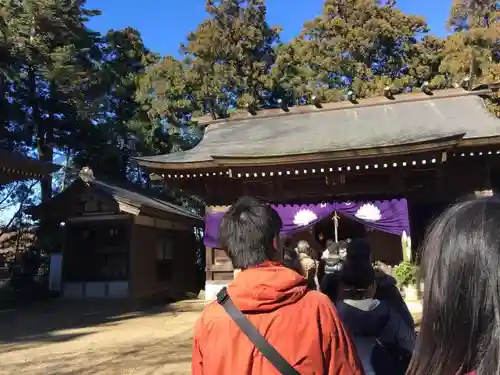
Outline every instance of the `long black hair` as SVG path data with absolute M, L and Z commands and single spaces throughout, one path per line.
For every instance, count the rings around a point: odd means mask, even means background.
M 500 375 L 500 204 L 498 198 L 480 198 L 457 204 L 450 208 L 435 222 L 427 236 L 423 249 L 422 260 L 425 283 L 422 320 L 417 346 L 407 375 L 462 375 L 474 371 L 478 375 Z

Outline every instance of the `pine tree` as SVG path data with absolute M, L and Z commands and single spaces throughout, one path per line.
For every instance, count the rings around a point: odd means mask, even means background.
M 465 78 L 469 79 L 468 85 L 472 87 L 482 84 L 486 84 L 500 82 L 500 3 L 496 0 L 454 0 L 448 23 L 449 27 L 454 33 L 447 38 L 444 46 L 441 70 L 448 72 L 453 81 L 459 83 Z M 498 94 L 488 103 L 493 111 L 500 117 L 500 100 Z
M 295 83 L 295 89 L 300 95 L 304 94 L 326 96 L 326 100 L 339 99 L 347 89 L 352 89 L 361 97 L 369 95 L 381 95 L 385 86 L 392 85 L 395 90 L 402 90 L 415 85 L 418 78 L 407 75 L 408 67 L 418 54 L 418 35 L 427 32 L 427 25 L 422 17 L 405 14 L 396 7 L 395 1 L 369 0 L 326 0 L 324 6 L 322 15 L 305 24 L 301 35 L 291 43 L 291 47 L 285 50 L 285 56 L 279 54 L 278 61 L 287 60 L 291 50 L 298 60 L 294 64 L 305 80 L 299 89 Z
M 14 57 L 12 53 L 12 42 L 7 22 L 8 14 L 4 8 L 0 8 L 0 147 L 12 150 L 16 148 L 24 139 L 24 134 L 17 125 L 22 119 L 22 113 L 16 103 L 9 100 L 11 94 L 13 82 L 16 76 L 16 66 Z
M 472 75 L 476 83 L 492 82 L 500 80 L 500 72 L 497 67 L 500 62 L 500 3 L 496 0 L 455 0 L 452 6 L 448 23 L 450 29 L 455 32 L 448 37 L 445 46 L 445 57 L 443 61 L 443 69 L 449 71 L 457 81 L 466 76 Z
M 190 144 L 189 134 L 195 132 L 194 125 L 191 118 L 193 113 L 200 108 L 198 104 L 196 89 L 200 89 L 200 84 L 196 83 L 198 75 L 191 70 L 189 66 L 168 55 L 146 71 L 139 81 L 137 97 L 147 111 L 150 121 L 149 131 L 144 134 L 145 143 L 158 152 L 169 152 L 181 148 L 189 148 Z
M 143 150 L 142 143 L 138 142 L 144 126 L 147 126 L 147 118 L 140 104 L 135 98 L 140 76 L 145 72 L 148 66 L 157 60 L 157 56 L 146 48 L 139 32 L 132 28 L 128 27 L 122 30 L 110 30 L 102 38 L 100 53 L 102 61 L 99 65 L 99 70 L 95 77 L 96 83 L 94 88 L 97 94 L 92 110 L 92 119 L 95 125 L 80 141 L 80 147 L 76 147 L 75 164 L 81 167 L 87 165 L 93 169 L 94 173 L 106 176 L 113 179 L 123 181 L 127 179 L 131 167 L 130 158 Z
M 448 20 L 448 26 L 453 32 L 468 31 L 475 28 L 490 28 L 497 22 L 500 15 L 500 3 L 496 0 L 453 0 L 450 16 Z
M 25 123 L 27 132 L 31 133 L 40 160 L 52 163 L 54 147 L 65 148 L 64 142 L 66 136 L 73 128 L 91 124 L 84 115 L 85 104 L 92 101 L 84 96 L 91 84 L 92 58 L 96 35 L 88 30 L 85 25 L 88 18 L 99 13 L 85 9 L 85 1 L 59 0 L 1 0 L 0 5 L 5 13 L 5 25 L 11 37 L 11 54 L 15 60 L 18 71 L 18 77 L 12 81 L 11 99 L 24 109 L 27 116 Z M 50 198 L 52 193 L 52 177 L 46 176 L 40 181 L 42 202 Z
M 431 35 L 427 35 L 418 43 L 406 70 L 406 77 L 413 77 L 408 81 L 413 84 L 413 88 L 421 87 L 424 82 L 428 82 L 432 89 L 442 89 L 452 87 L 453 83 L 449 76 L 448 72 L 442 69 L 441 66 L 444 56 L 443 52 L 445 44 L 445 40 Z
M 263 104 L 271 86 L 271 82 L 269 74 L 275 59 L 274 45 L 279 41 L 279 29 L 268 25 L 266 18 L 267 9 L 264 0 L 207 0 L 206 10 L 209 15 L 208 19 L 202 22 L 194 32 L 188 35 L 188 43 L 181 48 L 191 60 L 193 73 L 197 74 L 201 84 L 198 91 L 202 105 L 216 117 L 219 107 L 230 106 L 259 105 Z

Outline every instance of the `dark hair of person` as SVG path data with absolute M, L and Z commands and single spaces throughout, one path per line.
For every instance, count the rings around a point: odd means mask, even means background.
M 371 265 L 371 249 L 370 245 L 368 241 L 364 239 L 355 239 L 347 243 L 346 250 L 346 261 L 359 262 L 365 263 Z
M 425 284 L 422 319 L 418 342 L 407 375 L 462 375 L 473 371 L 478 375 L 500 375 L 500 280 L 499 275 L 500 253 L 500 201 L 495 198 L 481 198 L 457 204 L 447 210 L 433 225 L 425 240 L 422 255 L 422 262 Z
M 327 245 L 326 248 L 327 249 L 329 254 L 335 255 L 338 254 L 339 250 L 339 244 L 332 240 L 328 240 L 326 244 Z
M 276 211 L 269 205 L 251 197 L 242 197 L 226 212 L 222 219 L 220 227 L 220 242 L 222 247 L 227 253 L 235 269 L 245 269 L 275 258 L 276 252 L 274 245 L 274 240 L 278 237 L 282 224 L 281 219 Z
M 353 299 L 360 299 L 364 298 L 370 287 L 374 285 L 375 281 L 375 272 L 372 266 L 365 263 L 352 262 L 348 261 L 343 264 L 343 265 L 340 277 L 340 281 L 343 288 L 343 293 L 344 298 Z
M 282 241 L 284 249 L 285 248 L 292 248 L 292 242 L 290 238 L 286 237 L 281 237 L 281 241 Z
M 297 272 L 297 273 L 301 273 L 301 269 L 299 257 L 297 252 L 293 249 L 289 247 L 284 247 L 283 250 L 283 262 L 282 262 L 284 266 Z

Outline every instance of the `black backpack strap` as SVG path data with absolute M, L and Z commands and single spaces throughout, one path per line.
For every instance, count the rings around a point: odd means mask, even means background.
M 234 304 L 229 295 L 225 286 L 217 293 L 217 302 L 224 308 L 227 313 L 255 346 L 260 351 L 264 357 L 268 359 L 279 372 L 284 375 L 300 375 L 300 373 L 291 366 L 282 356 L 259 332 L 256 328 Z

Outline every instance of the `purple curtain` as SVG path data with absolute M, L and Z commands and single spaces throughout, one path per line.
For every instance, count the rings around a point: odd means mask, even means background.
M 283 222 L 282 234 L 289 235 L 298 232 L 314 225 L 318 222 L 332 215 L 335 211 L 374 229 L 401 236 L 404 232 L 409 235 L 410 231 L 409 224 L 408 208 L 406 199 L 365 202 L 338 202 L 304 205 L 271 205 L 279 214 Z M 219 245 L 219 231 L 220 223 L 224 213 L 216 212 L 218 213 L 210 213 L 205 215 L 205 233 L 204 242 L 207 247 L 217 248 Z
M 366 202 L 344 202 L 335 204 L 335 210 L 349 218 L 357 221 L 369 227 L 385 232 L 401 236 L 404 232 L 409 236 L 410 230 L 408 208 L 406 199 Z
M 205 214 L 205 221 L 204 242 L 205 246 L 211 248 L 219 248 L 219 230 L 221 221 L 224 214 L 223 212 L 217 212 L 213 213 L 209 213 Z

